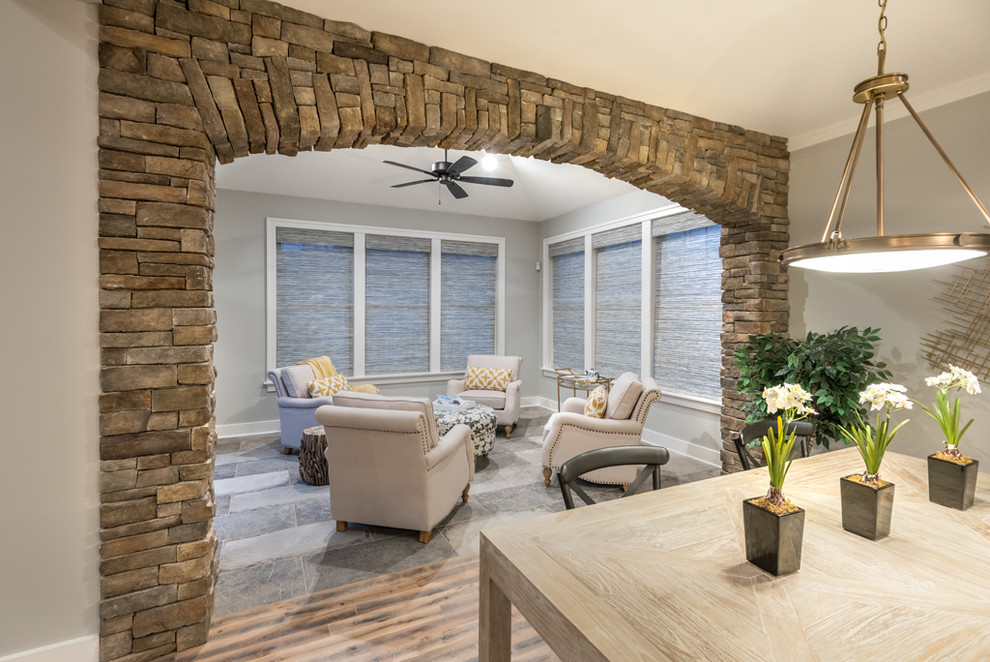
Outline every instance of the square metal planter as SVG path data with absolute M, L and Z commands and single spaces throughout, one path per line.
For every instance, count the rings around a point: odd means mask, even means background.
M 845 530 L 875 541 L 889 535 L 895 484 L 890 483 L 878 488 L 853 480 L 849 476 L 840 478 L 840 489 L 842 525 Z
M 799 508 L 789 513 L 779 514 L 766 510 L 752 503 L 752 500 L 743 500 L 743 508 L 746 555 L 748 561 L 774 575 L 782 575 L 797 571 L 800 567 L 805 511 Z
M 930 455 L 927 459 L 929 482 L 929 498 L 932 502 L 949 507 L 964 510 L 973 505 L 979 464 L 977 459 L 966 465 L 962 465 Z

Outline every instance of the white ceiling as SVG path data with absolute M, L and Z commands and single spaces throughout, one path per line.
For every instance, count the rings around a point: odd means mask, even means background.
M 261 154 L 239 159 L 218 168 L 216 185 L 220 188 L 434 211 L 532 221 L 540 221 L 638 190 L 632 185 L 575 165 L 551 163 L 535 159 L 496 155 L 497 167 L 492 171 L 484 171 L 480 163 L 467 171 L 465 175 L 510 178 L 515 184 L 508 188 L 463 183 L 468 198 L 457 200 L 437 184 L 427 183 L 396 189 L 391 185 L 426 179 L 426 175 L 383 163 L 390 160 L 429 170 L 432 162 L 444 160 L 441 148 L 405 148 L 373 144 L 363 149 L 343 149 L 330 152 L 303 152 L 294 157 Z M 452 163 L 465 153 L 480 161 L 481 154 L 451 150 L 448 157 Z M 658 207 L 663 199 L 658 196 Z
M 336 20 L 351 21 L 366 29 L 385 32 L 645 102 L 789 138 L 791 150 L 853 132 L 861 107 L 850 100 L 854 84 L 876 73 L 878 3 L 865 0 L 706 0 L 702 3 L 667 0 L 581 0 L 559 1 L 505 0 L 495 3 L 383 0 L 370 1 L 282 0 L 283 4 Z M 578 169 L 505 157 L 495 175 L 517 180 L 511 190 L 468 185 L 469 198 L 457 202 L 446 193 L 438 209 L 435 186 L 428 184 L 393 190 L 388 185 L 412 180 L 417 174 L 380 163 L 384 158 L 424 167 L 441 158 L 439 150 L 379 147 L 302 155 L 294 159 L 254 156 L 218 169 L 218 187 L 467 213 L 540 220 L 630 191 L 628 185 Z M 913 87 L 908 97 L 919 111 L 990 90 L 990 2 L 979 0 L 889 0 L 887 71 L 908 72 Z M 888 109 L 888 120 L 897 117 L 896 104 Z

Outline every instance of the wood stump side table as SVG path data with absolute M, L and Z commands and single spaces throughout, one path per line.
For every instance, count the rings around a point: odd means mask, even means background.
M 299 472 L 301 480 L 310 485 L 329 485 L 327 461 L 325 455 L 327 444 L 324 426 L 315 426 L 304 429 L 299 455 Z

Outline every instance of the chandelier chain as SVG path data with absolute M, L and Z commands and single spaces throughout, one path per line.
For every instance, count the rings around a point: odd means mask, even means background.
M 885 37 L 885 31 L 887 27 L 887 18 L 885 14 L 887 2 L 887 0 L 878 0 L 878 5 L 881 10 L 880 16 L 878 22 L 878 28 L 880 39 L 877 46 L 878 64 L 878 75 L 884 74 L 885 66 L 885 59 L 887 51 L 887 43 Z

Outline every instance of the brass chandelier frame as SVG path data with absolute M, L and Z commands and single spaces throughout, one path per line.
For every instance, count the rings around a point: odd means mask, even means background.
M 783 265 L 828 271 L 853 273 L 899 271 L 951 263 L 990 254 L 990 233 L 929 233 L 898 235 L 884 235 L 884 185 L 883 134 L 884 106 L 888 98 L 900 100 L 989 224 L 990 214 L 946 154 L 905 96 L 909 87 L 907 73 L 884 73 L 887 48 L 885 34 L 887 19 L 885 13 L 887 0 L 878 0 L 881 10 L 878 26 L 880 38 L 877 48 L 878 74 L 861 82 L 854 88 L 853 102 L 865 104 L 820 243 L 791 247 L 781 252 L 780 260 Z M 877 235 L 872 237 L 847 239 L 842 236 L 841 228 L 854 172 L 864 139 L 871 111 L 876 114 L 876 183 Z M 919 258 L 925 252 L 932 262 L 926 265 L 922 259 L 911 261 L 903 260 L 898 264 L 882 264 L 881 254 L 910 252 Z

